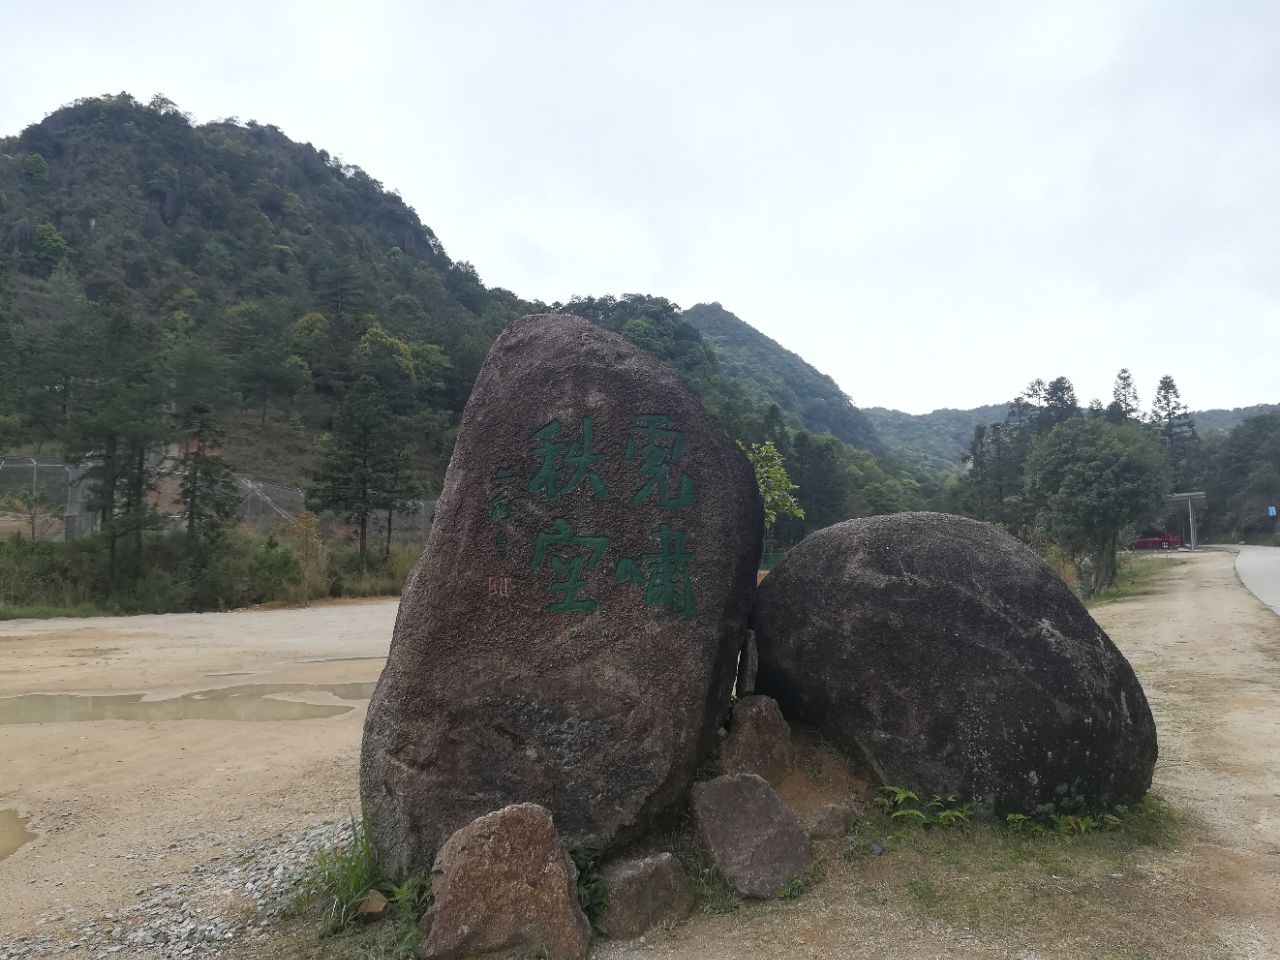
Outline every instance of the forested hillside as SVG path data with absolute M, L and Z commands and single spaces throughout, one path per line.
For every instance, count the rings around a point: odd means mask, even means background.
M 1197 428 L 1202 435 L 1230 431 L 1250 419 L 1280 411 L 1280 404 L 1259 404 L 1248 407 L 1225 409 L 1212 409 L 1192 412 L 1192 416 L 1197 424 Z
M 996 404 L 969 409 L 939 409 L 927 414 L 915 415 L 880 407 L 868 407 L 861 410 L 885 448 L 907 459 L 940 471 L 957 471 L 973 435 L 974 428 L 1003 420 L 1010 410 L 1010 404 Z M 1252 407 L 1193 411 L 1189 414 L 1201 436 L 1228 431 L 1250 418 L 1280 409 L 1278 404 L 1259 404 Z
M 996 404 L 966 410 L 940 409 L 924 415 L 915 415 L 880 407 L 863 408 L 863 412 L 882 442 L 887 448 L 936 470 L 955 472 L 973 434 L 975 427 L 1003 419 L 1008 412 L 1009 404 Z
M 682 317 L 703 334 L 719 354 L 721 367 L 731 379 L 742 385 L 756 401 L 776 405 L 810 430 L 819 433 L 827 432 L 856 448 L 874 453 L 884 452 L 871 423 L 831 378 L 716 303 L 697 305 L 685 311 Z
M 1280 495 L 1280 410 L 1248 418 L 1229 429 L 1203 437 L 1171 374 L 1159 379 L 1149 408 L 1144 410 L 1138 389 L 1128 368 L 1118 371 L 1109 403 L 1080 404 L 1069 378 L 1036 379 L 1010 403 L 1002 420 L 975 427 L 964 458 L 965 473 L 948 487 L 948 508 L 996 523 L 1047 554 L 1075 566 L 1078 580 L 1089 593 L 1106 588 L 1115 577 L 1117 551 L 1132 546 L 1136 533 L 1169 532 L 1190 538 L 1186 506 L 1169 504 L 1166 494 L 1200 490 L 1208 492 L 1199 529 L 1202 542 L 1247 540 L 1280 546 L 1280 521 L 1269 514 Z
M 349 525 L 358 575 L 392 559 L 392 517 L 439 487 L 462 408 L 489 345 L 509 320 L 528 311 L 574 311 L 618 332 L 668 363 L 744 445 L 772 442 L 785 454 L 805 516 L 780 522 L 773 534 L 786 542 L 847 516 L 925 505 L 938 491 L 929 471 L 900 468 L 825 431 L 838 429 L 860 447 L 875 447 L 874 436 L 833 382 L 737 320 L 721 351 L 668 299 L 642 294 L 583 298 L 547 306 L 483 284 L 471 265 L 451 259 L 435 235 L 400 198 L 363 172 L 268 125 L 227 121 L 197 125 L 163 98 L 144 105 L 124 94 L 78 101 L 0 145 L 0 453 L 80 463 L 88 472 L 88 507 L 101 518 L 101 532 L 66 550 L 31 551 L 10 543 L 10 576 L 0 555 L 0 605 L 34 593 L 57 604 L 125 597 L 133 609 L 225 605 L 271 596 L 257 585 L 297 581 L 311 537 L 258 545 L 235 542 L 235 473 L 306 488 L 309 508 Z M 312 560 L 321 566 L 320 590 L 351 581 L 346 559 Z M 26 516 L 58 507 L 20 497 L 0 508 Z M 743 361 L 748 348 L 786 369 L 777 376 Z M 160 508 L 156 491 L 166 482 L 177 502 Z

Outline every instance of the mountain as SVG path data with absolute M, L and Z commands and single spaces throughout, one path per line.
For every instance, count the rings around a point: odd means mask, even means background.
M 968 448 L 976 426 L 1002 421 L 1008 412 L 1008 404 L 995 404 L 969 409 L 939 409 L 927 414 L 915 415 L 879 407 L 868 407 L 861 410 L 886 448 L 899 455 L 935 470 L 954 471 Z M 1201 436 L 1228 431 L 1250 417 L 1262 415 L 1280 409 L 1280 404 L 1261 404 L 1243 408 L 1194 411 L 1190 414 Z
M 1008 409 L 1008 404 L 996 404 L 965 410 L 945 408 L 921 415 L 913 415 L 900 411 L 878 407 L 866 408 L 862 411 L 886 447 L 904 457 L 936 470 L 953 471 L 958 467 L 961 455 L 967 450 L 976 426 L 989 424 L 1004 419 Z
M 1198 432 L 1202 435 L 1218 432 L 1227 432 L 1248 418 L 1265 415 L 1280 409 L 1280 404 L 1258 404 L 1248 407 L 1225 409 L 1212 409 L 1192 412 L 1191 416 L 1195 423 Z
M 815 433 L 827 432 L 856 448 L 876 454 L 883 453 L 884 447 L 872 424 L 831 378 L 716 303 L 703 303 L 684 311 L 683 316 L 717 351 L 721 370 L 730 378 L 744 386 L 750 395 L 766 404 L 773 404 Z
M 577 298 L 549 306 L 485 284 L 470 263 L 454 260 L 410 206 L 364 171 L 269 125 L 228 121 L 198 124 L 162 97 L 145 104 L 122 94 L 81 100 L 0 142 L 0 452 L 80 459 L 110 467 L 106 509 L 143 522 L 149 463 L 158 449 L 191 449 L 193 423 L 236 472 L 290 486 L 306 486 L 336 437 L 360 438 L 343 414 L 361 381 L 375 381 L 358 395 L 384 412 L 372 418 L 394 426 L 384 480 L 406 475 L 418 489 L 438 489 L 471 384 L 493 340 L 512 318 L 528 312 L 569 311 L 582 314 L 651 352 L 677 373 L 735 438 L 748 445 L 772 439 L 793 465 L 810 518 L 788 530 L 796 538 L 816 524 L 895 504 L 920 505 L 932 494 L 931 477 L 873 459 L 883 448 L 868 422 L 831 379 L 714 303 L 683 310 L 663 297 L 644 294 Z

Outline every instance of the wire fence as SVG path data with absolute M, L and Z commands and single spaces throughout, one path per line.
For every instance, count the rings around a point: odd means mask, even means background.
M 289 525 L 301 514 L 306 512 L 305 491 L 244 476 L 235 477 L 242 499 L 241 525 L 257 534 L 267 535 Z M 388 520 L 391 526 L 391 540 L 392 544 L 424 546 L 434 513 L 435 500 L 410 500 L 409 509 L 374 514 L 370 519 L 368 534 L 371 541 L 386 541 Z M 354 532 L 348 523 L 330 514 L 320 514 L 321 538 L 330 541 L 354 537 Z
M 73 540 L 99 530 L 100 518 L 89 509 L 90 487 L 87 466 L 37 458 L 0 457 L 0 539 L 16 533 L 34 540 Z M 301 514 L 307 512 L 305 490 L 236 475 L 235 481 L 241 495 L 240 527 L 253 533 L 264 536 L 286 531 Z M 424 547 L 435 509 L 435 500 L 422 499 L 409 502 L 407 509 L 379 513 L 370 518 L 368 534 L 372 542 L 386 542 L 389 522 L 391 544 Z M 173 521 L 168 527 L 180 529 L 175 484 L 163 481 L 152 503 L 157 512 Z M 344 519 L 330 514 L 320 514 L 320 534 L 328 542 L 355 538 L 355 531 Z

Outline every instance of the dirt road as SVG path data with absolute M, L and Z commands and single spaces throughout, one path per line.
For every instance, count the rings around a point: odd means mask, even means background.
M 343 814 L 355 801 L 356 757 L 366 686 L 380 671 L 396 604 L 383 602 L 292 611 L 0 624 L 0 809 L 17 808 L 37 837 L 0 862 L 0 931 L 25 931 L 49 913 L 88 915 L 115 907 L 148 882 L 177 875 L 237 844 Z M 890 857 L 832 865 L 822 883 L 798 901 L 753 907 L 733 917 L 704 916 L 642 943 L 602 946 L 603 958 L 639 952 L 662 957 L 995 957 L 1037 960 L 1095 957 L 1280 958 L 1280 619 L 1240 585 L 1228 553 L 1205 553 L 1172 567 L 1148 595 L 1097 609 L 1094 613 L 1135 665 L 1156 713 L 1162 749 L 1154 787 L 1190 820 L 1180 845 L 1074 875 L 1051 863 L 1034 876 L 1010 868 L 995 917 L 957 917 L 947 906 L 992 877 L 970 872 L 972 851 L 948 852 L 935 864 Z M 143 701 L 35 700 L 22 694 L 147 694 Z M 181 696 L 230 687 L 230 695 Z
M 30 931 L 42 916 L 85 917 L 118 908 L 145 884 L 171 878 L 227 848 L 345 814 L 356 805 L 355 771 L 365 700 L 383 665 L 397 606 L 392 600 L 288 610 L 0 623 L 0 811 L 16 809 L 36 837 L 0 862 L 0 934 Z M 22 837 L 0 819 L 0 854 Z

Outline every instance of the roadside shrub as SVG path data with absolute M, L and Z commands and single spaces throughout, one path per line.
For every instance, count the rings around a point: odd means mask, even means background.
M 18 532 L 0 542 L 0 617 L 148 613 L 231 609 L 257 603 L 278 602 L 307 604 L 321 597 L 364 597 L 397 595 L 420 552 L 416 548 L 396 547 L 386 556 L 376 553 L 363 573 L 353 549 L 334 550 L 324 544 L 302 514 L 281 536 L 264 539 L 234 528 L 192 544 L 183 531 L 147 533 L 144 542 L 142 569 L 137 572 L 132 551 L 121 539 L 115 583 L 108 571 L 109 542 L 103 534 L 93 534 L 72 542 L 32 541 Z
M 269 537 L 254 553 L 249 561 L 248 568 L 253 602 L 265 602 L 284 596 L 287 588 L 301 582 L 303 573 L 301 565 L 297 557 L 289 548 L 282 545 L 273 537 Z
M 127 612 L 157 614 L 183 611 L 190 608 L 191 592 L 188 584 L 167 571 L 158 567 L 152 567 L 146 571 L 132 589 L 120 602 L 121 609 Z

